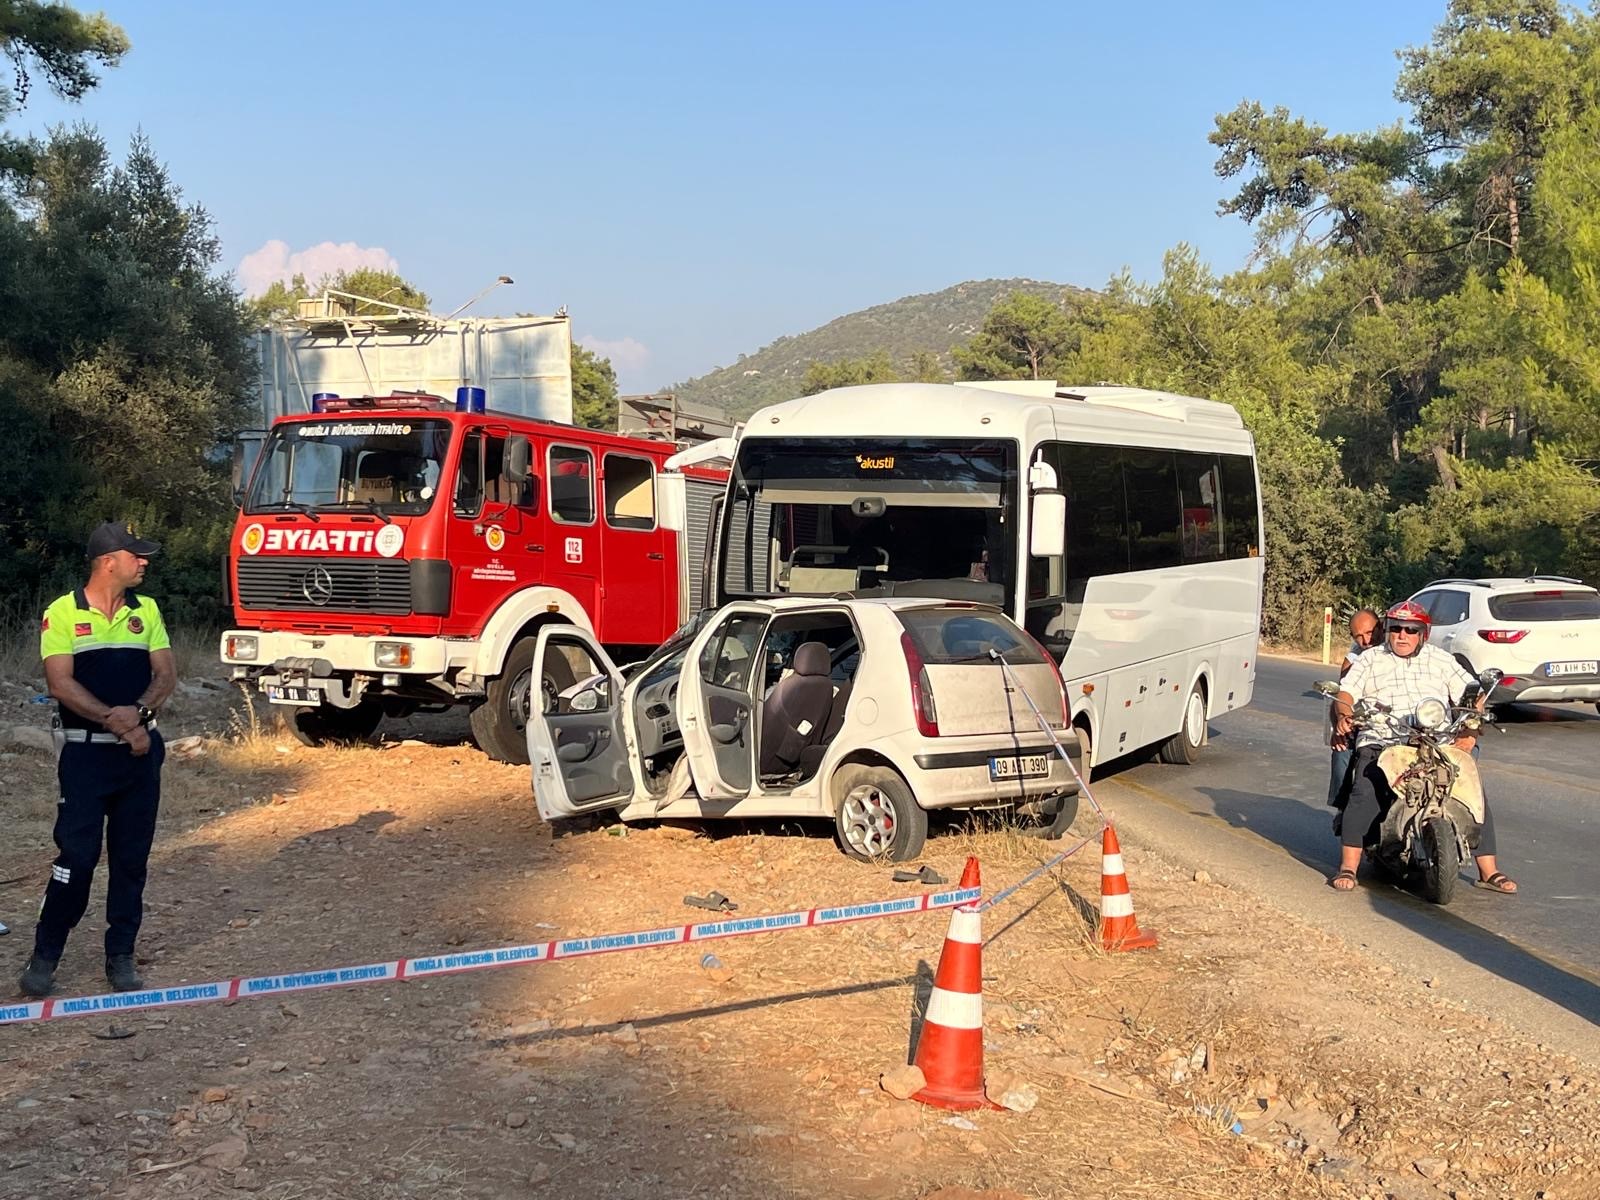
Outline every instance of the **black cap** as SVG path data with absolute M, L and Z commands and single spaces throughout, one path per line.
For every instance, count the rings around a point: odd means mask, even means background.
M 131 525 L 125 522 L 105 522 L 97 527 L 90 535 L 87 547 L 87 558 L 91 560 L 123 549 L 140 557 L 149 557 L 159 552 L 162 546 L 158 543 L 139 538 L 134 532 Z

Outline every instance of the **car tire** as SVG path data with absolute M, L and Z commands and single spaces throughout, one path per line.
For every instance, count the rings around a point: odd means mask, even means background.
M 1179 730 L 1160 747 L 1159 759 L 1166 763 L 1177 765 L 1191 765 L 1197 760 L 1206 740 L 1207 728 L 1207 718 L 1204 692 L 1198 681 L 1192 688 L 1183 710 L 1183 718 Z
M 914 858 L 922 851 L 928 831 L 928 815 L 917 802 L 911 788 L 899 774 L 887 767 L 847 764 L 834 777 L 836 832 L 841 849 L 848 856 L 864 862 L 884 860 L 900 862 Z
M 474 739 L 481 750 L 496 761 L 525 766 L 529 761 L 526 729 L 532 691 L 536 685 L 534 656 L 537 644 L 537 635 L 530 634 L 514 644 L 505 661 L 502 673 L 489 681 L 484 702 L 472 709 L 469 720 Z M 577 682 L 566 660 L 558 658 L 551 671 L 552 679 L 538 675 L 537 684 L 542 690 L 541 709 L 548 712 L 553 706 L 556 692 Z
M 365 698 L 353 708 L 345 709 L 324 705 L 313 708 L 298 708 L 291 713 L 287 723 L 295 738 L 303 744 L 314 747 L 333 744 L 349 744 L 363 741 L 372 735 L 385 715 L 379 701 Z

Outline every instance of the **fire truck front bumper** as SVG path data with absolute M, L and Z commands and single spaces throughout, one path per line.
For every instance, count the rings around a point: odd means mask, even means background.
M 425 637 L 380 637 L 345 634 L 312 634 L 283 631 L 229 630 L 222 634 L 219 650 L 222 662 L 231 666 L 234 679 L 255 679 L 265 685 L 269 676 L 315 680 L 371 676 L 375 683 L 384 676 L 409 677 L 410 682 L 437 678 L 466 665 L 475 649 L 472 644 Z

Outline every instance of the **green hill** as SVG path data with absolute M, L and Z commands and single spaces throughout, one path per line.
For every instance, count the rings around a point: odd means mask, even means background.
M 845 315 L 809 332 L 782 337 L 752 354 L 741 355 L 737 362 L 663 390 L 677 393 L 681 404 L 691 408 L 709 404 L 741 419 L 765 405 L 797 396 L 807 368 L 812 362 L 862 357 L 885 350 L 902 370 L 917 352 L 932 351 L 950 369 L 952 347 L 971 339 L 994 302 L 1017 290 L 1059 299 L 1091 294 L 1084 288 L 1027 279 L 992 279 L 960 283 L 939 292 L 910 296 Z

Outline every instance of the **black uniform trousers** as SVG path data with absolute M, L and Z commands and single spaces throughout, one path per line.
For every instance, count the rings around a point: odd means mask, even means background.
M 46 892 L 35 935 L 35 954 L 52 962 L 60 960 L 69 934 L 85 913 L 104 838 L 109 871 L 105 955 L 132 955 L 142 919 L 142 900 L 158 809 L 164 746 L 159 732 L 151 730 L 149 753 L 135 757 L 126 745 L 69 741 L 63 746 L 58 765 L 60 796 L 53 836 L 59 851 Z
M 1376 827 L 1393 799 L 1393 791 L 1377 762 L 1383 747 L 1367 747 L 1356 750 L 1353 766 L 1353 775 L 1344 812 L 1340 834 L 1342 846 L 1359 848 L 1378 837 Z M 1484 816 L 1473 852 L 1475 857 L 1497 854 L 1493 813 L 1485 799 Z

